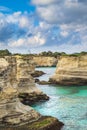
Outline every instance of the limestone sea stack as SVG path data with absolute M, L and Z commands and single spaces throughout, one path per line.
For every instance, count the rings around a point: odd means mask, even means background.
M 35 103 L 36 102 L 44 100 L 48 100 L 49 98 L 48 96 L 38 89 L 35 85 L 35 81 L 31 75 L 31 74 L 35 72 L 35 66 L 33 60 L 32 62 L 32 57 L 18 57 L 20 56 L 16 57 L 17 67 L 17 77 L 16 75 L 18 84 L 19 97 L 22 103 L 27 104 L 25 105 L 30 105 Z
M 80 56 L 62 56 L 59 58 L 55 74 L 51 77 L 49 81 L 52 83 L 64 85 L 87 85 L 87 55 L 84 55 Z

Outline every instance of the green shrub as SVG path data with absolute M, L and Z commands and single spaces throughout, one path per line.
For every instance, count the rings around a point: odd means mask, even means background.
M 8 56 L 12 54 L 6 49 L 4 50 L 0 50 L 0 56 Z

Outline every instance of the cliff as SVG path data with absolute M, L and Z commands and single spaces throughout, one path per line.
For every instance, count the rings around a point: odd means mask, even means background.
M 32 71 L 34 71 L 34 67 L 35 68 L 32 62 L 31 58 L 26 59 L 28 58 L 18 57 L 10 57 L 12 56 L 8 57 L 0 58 L 0 129 L 5 130 L 9 129 L 12 130 L 16 129 L 14 127 L 21 129 L 30 130 L 44 130 L 40 128 L 36 129 L 36 126 L 38 125 L 34 125 L 34 127 L 30 129 L 30 125 L 32 122 L 32 126 L 34 122 L 35 123 L 39 125 L 41 120 L 42 120 L 42 124 L 45 120 L 48 120 L 48 117 L 44 117 L 44 120 L 42 116 L 42 115 L 35 111 L 30 105 L 34 102 L 42 100 L 46 100 L 49 98 L 35 86 L 34 80 L 31 75 Z M 43 128 L 46 130 L 52 126 L 52 128 L 56 124 L 58 129 L 60 129 L 63 124 L 56 119 L 51 117 L 49 117 L 50 119 L 49 123 L 45 124 L 43 124 Z M 55 120 L 53 126 L 52 124 L 52 120 Z M 26 104 L 28 105 L 23 105 Z M 24 128 L 19 128 L 22 127 Z M 57 130 L 56 128 L 55 130 Z
M 77 56 L 79 57 L 71 56 L 64 56 L 60 57 L 60 60 L 59 58 L 58 62 L 55 74 L 50 78 L 50 82 L 63 85 L 87 85 L 87 55 L 82 55 L 84 56 Z
M 33 60 L 35 62 L 36 66 L 43 67 L 47 67 L 56 66 L 57 64 L 57 60 L 58 62 L 57 58 L 48 56 L 37 56 L 35 57 L 34 55 Z
M 20 86 L 19 85 L 20 80 L 21 76 L 19 77 L 18 76 L 18 72 L 16 72 L 20 69 L 17 66 L 18 66 L 17 62 L 18 58 L 17 61 L 15 57 L 4 57 L 6 58 L 1 58 L 0 61 L 0 85 L 1 89 L 0 94 L 0 126 L 14 125 L 18 126 L 16 125 L 21 125 L 25 124 L 25 123 L 30 121 L 37 120 L 39 117 L 40 119 L 40 114 L 32 109 L 30 106 L 26 106 L 21 103 L 18 97 L 18 95 L 20 92 L 21 91 L 22 93 L 25 87 L 25 91 L 26 89 L 26 83 L 25 86 Z M 37 91 L 39 90 L 35 88 L 35 89 L 33 88 L 33 91 Z M 21 69 L 20 71 L 20 75 L 22 75 L 24 72 L 24 70 L 22 74 Z M 34 82 L 32 82 L 32 79 L 30 83 L 34 84 Z M 24 77 L 24 81 L 25 83 L 25 79 Z M 19 88 L 21 87 L 21 89 Z

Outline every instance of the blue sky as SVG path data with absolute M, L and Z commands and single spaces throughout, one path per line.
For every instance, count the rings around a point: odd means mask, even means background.
M 5 0 L 0 0 L 0 6 L 3 6 L 8 8 L 11 9 L 12 12 L 19 11 L 23 11 L 21 12 L 28 11 L 30 14 L 30 12 L 34 12 L 35 10 L 35 5 L 32 5 L 30 0 L 7 0 L 3 1 Z
M 68 53 L 78 52 L 83 51 L 87 51 L 87 1 L 85 0 L 57 0 L 7 0 L 0 0 L 0 48 L 3 49 L 8 49 L 12 52 L 16 53 L 17 52 L 24 53 L 28 53 L 28 49 L 29 50 L 33 53 L 38 53 L 42 51 L 57 51 L 62 52 L 64 51 Z

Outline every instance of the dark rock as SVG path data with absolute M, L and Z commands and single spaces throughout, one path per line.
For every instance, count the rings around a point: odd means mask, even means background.
M 33 77 L 39 77 L 45 74 L 43 71 L 36 71 L 30 75 Z
M 39 81 L 38 84 L 41 85 L 47 85 L 51 83 L 48 81 L 46 81 L 42 80 L 44 81 Z
M 1 130 L 61 130 L 61 128 L 62 128 L 64 124 L 57 119 L 53 117 L 49 116 L 41 116 L 41 118 L 40 118 L 36 121 L 32 122 L 22 126 L 16 127 L 10 128 L 12 127 L 8 128 L 9 127 L 5 128 L 1 128 Z
M 46 94 L 40 93 L 39 94 L 34 92 L 32 93 L 21 93 L 19 94 L 19 98 L 22 103 L 26 105 L 32 105 L 38 102 L 49 100 L 49 98 Z
M 53 117 L 47 116 L 42 116 L 38 121 L 31 123 L 28 127 L 29 130 L 60 130 L 64 124 L 57 119 Z
M 0 92 L 3 90 L 1 86 L 0 88 Z
M 39 79 L 35 79 L 35 83 L 37 83 L 41 81 Z
M 72 78 L 66 79 L 68 78 L 57 81 L 56 79 L 50 78 L 49 80 L 50 84 L 61 85 L 68 86 L 66 85 L 71 86 L 80 86 L 87 85 L 87 80 L 85 79 L 86 80 L 79 78 L 74 77 Z

